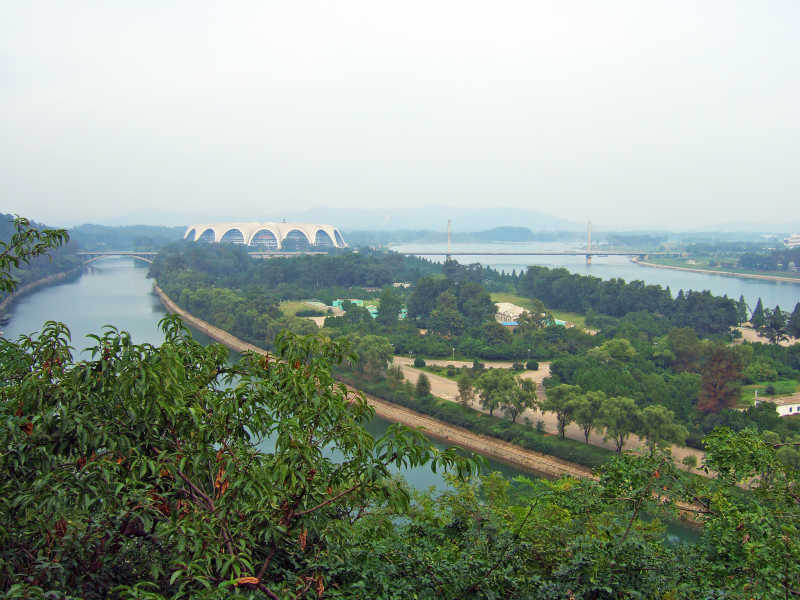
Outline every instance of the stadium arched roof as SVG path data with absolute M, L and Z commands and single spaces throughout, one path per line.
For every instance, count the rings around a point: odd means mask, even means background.
M 271 234 L 274 238 L 278 249 L 282 249 L 290 233 L 293 240 L 304 238 L 309 247 L 330 247 L 342 248 L 347 246 L 341 234 L 336 227 L 326 224 L 299 223 L 253 222 L 240 223 L 232 222 L 230 223 L 209 223 L 193 224 L 188 227 L 184 235 L 184 239 L 192 241 L 200 241 L 201 237 L 205 241 L 219 243 L 225 238 L 233 243 L 254 246 L 253 242 L 259 232 L 266 232 L 257 238 L 260 240 L 270 237 L 266 233 Z

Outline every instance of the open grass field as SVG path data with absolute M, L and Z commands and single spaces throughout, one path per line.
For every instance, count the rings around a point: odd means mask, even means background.
M 316 307 L 310 305 L 303 301 L 284 301 L 279 304 L 279 308 L 284 315 L 289 316 L 295 316 L 298 311 L 303 310 L 312 310 Z
M 796 380 L 779 380 L 774 382 L 761 382 L 754 384 L 743 386 L 739 404 L 740 407 L 746 407 L 753 406 L 755 397 L 755 391 L 758 390 L 758 396 L 760 400 L 768 400 L 771 398 L 778 398 L 784 396 L 788 396 L 800 391 L 800 383 Z M 771 395 L 767 394 L 767 387 L 771 385 L 774 387 L 775 393 Z
M 531 300 L 522 296 L 510 293 L 498 293 L 491 293 L 491 298 L 493 302 L 509 302 L 530 310 L 532 306 Z M 586 329 L 585 316 L 577 313 L 565 311 L 554 310 L 547 308 L 548 312 L 552 314 L 554 318 L 572 323 L 578 328 Z

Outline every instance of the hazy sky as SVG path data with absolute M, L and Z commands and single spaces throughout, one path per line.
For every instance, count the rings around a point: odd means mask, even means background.
M 781 222 L 800 218 L 800 1 L 635 0 L 478 2 L 343 0 L 339 2 L 71 1 L 8 0 L 0 4 L 0 207 L 53 224 L 130 221 L 174 224 L 211 219 L 264 220 L 319 206 L 367 207 L 383 215 L 432 203 L 464 207 L 523 207 L 605 227 L 655 226 L 679 228 L 729 221 Z M 420 228 L 430 228 L 421 211 Z

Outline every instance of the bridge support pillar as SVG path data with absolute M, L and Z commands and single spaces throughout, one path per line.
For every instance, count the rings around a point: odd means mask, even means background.
M 592 256 L 591 254 L 587 254 L 586 257 L 586 263 L 587 265 L 591 265 L 592 263 Z

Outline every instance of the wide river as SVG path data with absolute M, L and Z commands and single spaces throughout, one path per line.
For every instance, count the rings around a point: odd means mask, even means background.
M 648 284 L 668 286 L 674 296 L 680 289 L 701 291 L 708 290 L 717 295 L 725 295 L 736 300 L 742 295 L 752 310 L 760 296 L 766 308 L 773 308 L 778 304 L 783 310 L 791 312 L 800 300 L 800 283 L 774 282 L 639 266 L 623 256 L 593 257 L 592 265 L 587 265 L 584 256 L 501 256 L 481 254 L 479 252 L 525 252 L 555 250 L 575 250 L 579 248 L 553 242 L 526 242 L 522 243 L 455 243 L 450 247 L 453 252 L 477 252 L 473 255 L 453 257 L 461 264 L 480 263 L 509 273 L 513 270 L 524 271 L 530 265 L 566 268 L 571 272 L 583 275 L 590 275 L 604 279 L 621 278 L 627 281 L 640 280 Z M 402 253 L 412 253 L 425 256 L 424 252 L 447 252 L 447 243 L 410 244 L 393 244 L 392 249 Z M 428 256 L 431 260 L 442 261 L 443 256 Z

